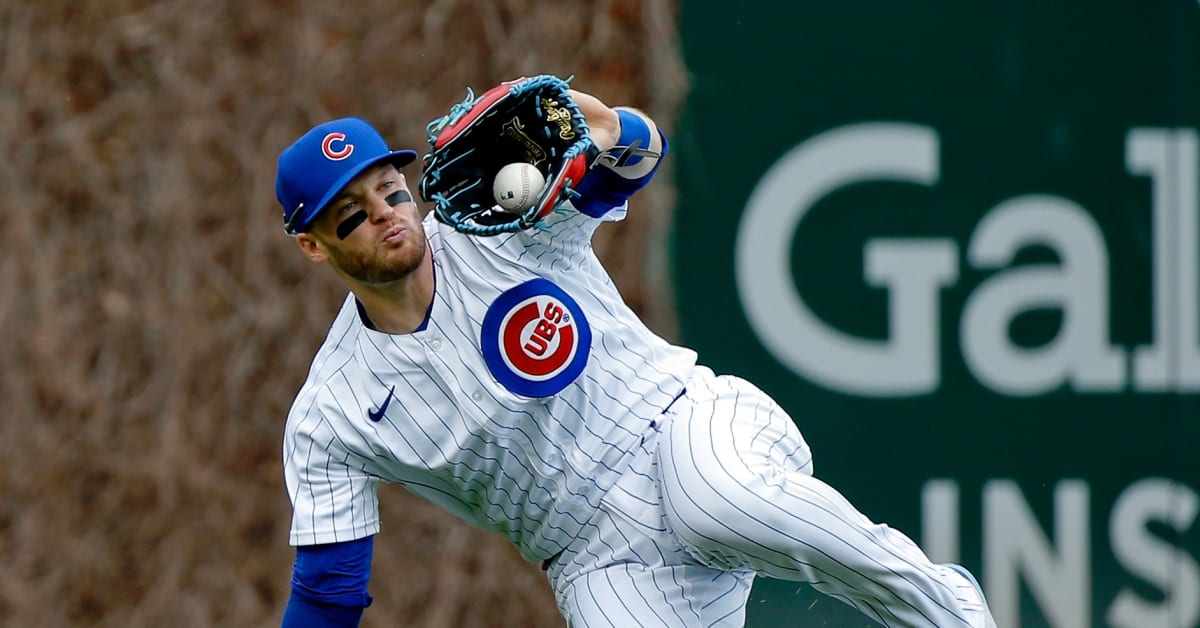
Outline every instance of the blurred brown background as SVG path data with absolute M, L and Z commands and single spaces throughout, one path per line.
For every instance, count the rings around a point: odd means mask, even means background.
M 477 93 L 502 80 L 539 72 L 576 76 L 573 85 L 612 103 L 643 107 L 669 130 L 684 92 L 672 0 L 498 0 L 314 2 L 1 0 L 0 10 L 0 318 L 5 350 L 0 355 L 0 624 L 7 626 L 276 626 L 286 599 L 293 551 L 286 543 L 290 508 L 282 482 L 280 441 L 284 416 L 344 292 L 327 269 L 309 264 L 284 234 L 272 184 L 277 152 L 314 123 L 350 114 L 371 119 L 395 147 L 424 148 L 424 125 L 473 87 Z M 364 626 L 562 626 L 543 575 L 502 541 L 466 527 L 394 486 L 383 492 L 384 521 Z M 674 199 L 668 173 L 637 200 L 627 222 L 602 228 L 596 244 L 632 305 L 665 335 L 674 334 L 674 319 L 664 281 L 664 240 Z

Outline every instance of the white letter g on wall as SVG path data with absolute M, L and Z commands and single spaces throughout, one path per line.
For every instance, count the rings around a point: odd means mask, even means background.
M 893 123 L 862 123 L 829 130 L 794 147 L 767 171 L 750 196 L 739 226 L 735 247 L 735 273 L 740 300 L 753 331 L 775 358 L 794 372 L 818 384 L 850 394 L 891 397 L 922 394 L 936 390 L 940 380 L 937 287 L 957 278 L 957 250 L 952 240 L 869 241 L 864 249 L 866 282 L 889 287 L 889 337 L 880 341 L 848 335 L 822 322 L 800 298 L 790 270 L 790 248 L 798 226 L 814 204 L 838 188 L 865 181 L 897 181 L 929 186 L 939 179 L 937 132 L 922 125 Z

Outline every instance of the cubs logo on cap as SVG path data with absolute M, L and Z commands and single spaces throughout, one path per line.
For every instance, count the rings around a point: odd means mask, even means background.
M 576 301 L 554 283 L 541 278 L 528 281 L 504 292 L 489 307 L 482 322 L 481 343 L 484 360 L 493 376 L 510 391 L 527 397 L 547 397 L 558 393 L 578 377 L 585 367 L 590 352 L 591 331 L 585 316 Z
M 326 158 L 334 161 L 338 161 L 348 158 L 353 152 L 354 148 L 354 144 L 348 143 L 345 133 L 335 131 L 327 134 L 322 141 L 322 151 Z
M 365 170 L 379 163 L 389 160 L 399 168 L 408 165 L 418 154 L 412 150 L 391 151 L 382 136 L 367 122 L 361 118 L 349 117 L 324 123 L 313 128 L 281 153 L 278 160 L 276 187 L 277 198 L 282 206 L 285 229 L 291 235 L 307 231 L 316 217 L 348 183 Z

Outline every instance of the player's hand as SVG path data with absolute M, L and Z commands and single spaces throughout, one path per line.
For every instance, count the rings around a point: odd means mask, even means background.
M 598 153 L 591 125 L 593 121 L 603 130 L 605 146 L 611 147 L 620 136 L 613 133 L 621 124 L 618 114 L 593 97 L 585 96 L 587 114 L 575 100 L 566 81 L 551 75 L 539 75 L 507 81 L 493 87 L 477 98 L 470 89 L 465 100 L 451 106 L 447 114 L 430 121 L 425 130 L 431 148 L 422 161 L 423 170 L 418 189 L 424 201 L 431 203 L 437 219 L 461 232 L 481 236 L 522 231 L 534 227 L 559 206 L 579 194 L 576 189 Z M 493 184 L 498 173 L 507 165 L 519 162 L 533 164 L 545 180 L 532 202 L 519 211 L 500 210 Z
M 606 105 L 596 97 L 577 90 L 571 89 L 567 91 L 579 108 L 588 125 L 591 136 L 598 149 L 602 152 L 614 146 L 620 134 L 620 121 L 616 111 Z

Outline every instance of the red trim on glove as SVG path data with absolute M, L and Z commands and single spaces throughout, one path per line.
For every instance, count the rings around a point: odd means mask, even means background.
M 527 76 L 514 80 L 502 83 L 490 89 L 478 98 L 465 115 L 454 123 L 444 128 L 438 135 L 433 145 L 433 149 L 439 149 L 445 146 L 465 128 L 506 98 L 512 94 L 511 86 L 527 80 Z

